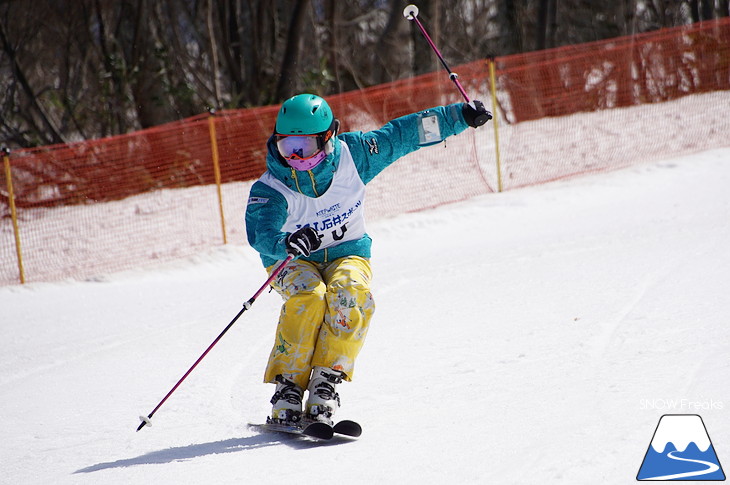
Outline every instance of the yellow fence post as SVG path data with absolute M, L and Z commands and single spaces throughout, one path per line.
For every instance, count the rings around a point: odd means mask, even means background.
M 492 122 L 494 129 L 495 147 L 498 183 L 498 192 L 502 192 L 502 182 L 499 143 L 497 107 L 496 88 L 495 62 L 494 58 L 490 58 L 488 61 L 489 66 L 492 101 L 492 109 L 493 117 Z
M 17 260 L 21 285 L 25 283 L 25 278 L 19 230 L 12 180 L 10 163 L 9 159 L 10 149 L 6 147 L 2 147 L 2 153 L 8 191 L 8 196 L 15 239 Z
M 210 109 L 208 120 L 214 170 L 215 181 L 217 188 L 218 199 L 222 233 L 223 239 L 223 243 L 227 245 L 227 238 L 223 204 L 221 182 L 221 176 L 219 162 L 219 156 L 215 125 L 215 109 Z

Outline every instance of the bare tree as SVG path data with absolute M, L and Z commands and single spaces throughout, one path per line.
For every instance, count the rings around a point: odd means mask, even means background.
M 276 103 L 296 92 L 309 91 L 325 95 L 352 90 L 441 69 L 437 59 L 413 23 L 405 21 L 401 15 L 407 0 L 241 0 L 35 0 L 29 9 L 28 2 L 0 0 L 0 140 L 12 146 L 35 146 L 124 133 L 204 112 L 209 107 L 236 108 Z M 482 59 L 644 32 L 728 15 L 728 0 L 621 0 L 617 2 L 566 0 L 419 0 L 420 18 L 450 65 Z
M 555 14 L 556 0 L 540 0 L 537 21 L 536 50 L 542 50 L 548 47 L 553 47 L 549 42 L 550 29 L 551 25 L 549 19 L 551 18 L 555 19 Z
M 716 17 L 719 18 L 726 17 L 730 16 L 730 0 L 717 0 L 716 9 Z
M 23 67 L 22 67 L 18 58 L 18 47 L 10 41 L 4 27 L 3 22 L 0 22 L 0 44 L 8 59 L 11 72 L 14 80 L 22 92 L 26 101 L 28 110 L 19 110 L 16 112 L 34 131 L 38 135 L 48 143 L 60 143 L 64 141 L 62 136 L 57 129 L 54 123 L 39 100 L 37 95 L 29 80 Z M 20 131 L 13 130 L 15 136 L 22 139 L 23 135 Z M 23 32 L 24 36 L 29 35 L 32 30 Z
M 408 59 L 410 51 L 408 44 L 408 24 L 403 21 L 401 0 L 391 0 L 389 8 L 387 23 L 377 41 L 374 52 L 375 56 L 372 73 L 371 82 L 377 84 L 399 79 L 403 74 L 403 70 L 408 68 Z
M 284 99 L 295 93 L 295 83 L 294 78 L 296 73 L 299 68 L 299 57 L 302 41 L 302 35 L 307 17 L 307 10 L 311 0 L 297 0 L 292 14 L 287 35 L 286 48 L 283 57 L 282 66 L 280 72 L 279 80 L 276 91 L 277 98 Z
M 434 57 L 434 53 L 423 39 L 421 34 L 415 24 L 411 23 L 411 31 L 413 46 L 413 51 L 412 72 L 415 74 L 422 74 L 427 72 L 431 72 L 439 68 L 437 59 Z M 437 45 L 443 45 L 442 39 L 440 35 L 442 18 L 440 9 L 438 7 L 440 3 L 438 0 L 425 0 L 420 3 L 420 10 L 419 17 L 426 26 Z

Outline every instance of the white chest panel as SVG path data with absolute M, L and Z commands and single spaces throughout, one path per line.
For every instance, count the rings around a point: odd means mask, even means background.
M 331 247 L 343 242 L 360 239 L 365 233 L 364 205 L 365 187 L 358 173 L 348 147 L 341 141 L 341 148 L 339 166 L 327 191 L 319 197 L 313 198 L 291 190 L 267 171 L 260 180 L 282 194 L 288 202 L 288 217 L 281 231 L 290 233 L 307 225 L 313 227 L 322 237 L 321 249 Z

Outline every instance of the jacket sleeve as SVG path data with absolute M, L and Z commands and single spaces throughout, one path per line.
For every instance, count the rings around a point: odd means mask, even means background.
M 424 111 L 403 116 L 386 123 L 382 128 L 373 131 L 344 133 L 341 137 L 349 147 L 361 178 L 366 184 L 396 160 L 422 147 L 419 143 L 419 121 L 422 114 L 434 114 L 438 117 L 440 131 L 442 139 L 458 134 L 465 130 L 468 126 L 463 117 L 462 110 L 463 103 L 456 103 L 451 105 L 432 108 Z
M 276 190 L 261 182 L 255 182 L 252 187 L 250 192 L 245 216 L 247 237 L 250 245 L 261 254 L 276 260 L 283 260 L 287 256 L 284 242 L 287 235 L 281 230 L 286 220 L 288 205 L 285 198 Z

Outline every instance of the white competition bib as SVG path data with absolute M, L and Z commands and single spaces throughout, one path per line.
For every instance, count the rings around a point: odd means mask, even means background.
M 330 186 L 325 193 L 315 199 L 292 190 L 268 172 L 264 173 L 260 181 L 281 193 L 286 199 L 288 206 L 288 217 L 281 230 L 290 234 L 303 226 L 312 226 L 322 238 L 320 249 L 328 248 L 344 242 L 362 238 L 365 233 L 364 204 L 365 186 L 358 173 L 348 146 L 341 141 L 340 161 Z

